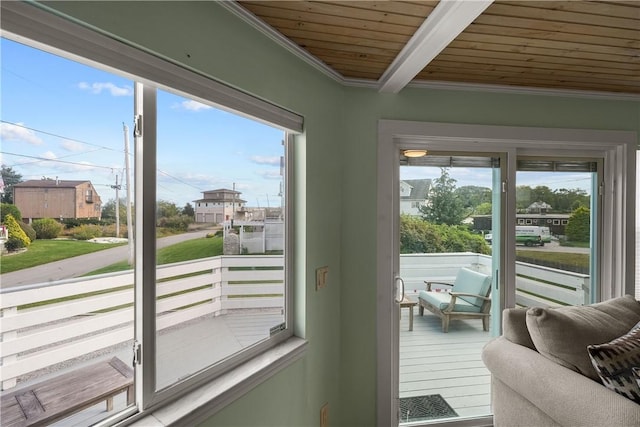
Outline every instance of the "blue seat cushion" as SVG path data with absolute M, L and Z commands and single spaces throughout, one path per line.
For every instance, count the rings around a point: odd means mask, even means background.
M 473 294 L 485 296 L 489 292 L 491 284 L 491 277 L 485 274 L 465 268 L 461 268 L 458 272 L 453 287 L 452 292 L 456 292 Z M 462 296 L 457 299 L 461 299 L 479 308 L 481 307 L 484 301 L 480 298 L 466 296 Z
M 450 305 L 451 297 L 450 293 L 446 292 L 422 291 L 419 294 L 419 298 L 425 301 L 443 311 Z M 456 303 L 453 309 L 454 312 L 471 312 L 478 313 L 480 308 L 459 297 L 456 299 Z

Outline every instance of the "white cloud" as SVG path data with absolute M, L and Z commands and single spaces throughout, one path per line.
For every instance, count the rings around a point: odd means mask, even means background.
M 252 162 L 257 164 L 279 166 L 280 164 L 280 157 L 276 156 L 271 157 L 261 156 L 252 156 L 251 159 Z
M 270 179 L 268 180 L 277 179 L 282 179 L 279 169 L 270 169 L 272 170 L 262 171 L 258 172 L 258 175 L 265 179 Z
M 176 109 L 182 109 L 190 111 L 198 111 L 211 109 L 212 107 L 194 100 L 186 100 L 178 104 L 174 105 L 173 108 Z
M 47 151 L 40 156 L 43 158 L 45 158 L 51 160 L 56 160 L 58 157 L 51 151 Z
M 23 123 L 12 124 L 10 123 L 0 123 L 0 138 L 4 141 L 8 141 L 25 142 L 34 145 L 41 145 L 43 142 L 43 140 L 37 136 L 34 132 L 27 128 L 23 127 Z
M 82 82 L 78 83 L 78 88 L 93 94 L 100 94 L 104 91 L 107 91 L 110 95 L 118 97 L 119 96 L 133 96 L 133 91 L 132 87 L 128 86 L 124 86 L 120 87 L 112 83 L 108 82 L 97 82 L 93 83 Z
M 79 152 L 84 151 L 84 145 L 78 142 L 69 140 L 63 140 L 60 144 L 60 146 L 64 149 L 68 151 L 75 152 Z

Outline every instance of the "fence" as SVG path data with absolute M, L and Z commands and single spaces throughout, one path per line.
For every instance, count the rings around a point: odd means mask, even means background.
M 16 377 L 77 357 L 133 339 L 134 299 L 134 273 L 129 271 L 2 290 L 0 304 L 1 316 L 0 321 L 2 367 L 0 365 L 0 379 L 3 391 L 16 385 Z M 157 267 L 157 301 L 156 305 L 157 329 L 160 330 L 207 315 L 220 315 L 235 309 L 284 308 L 284 260 L 282 256 L 221 256 L 161 266 Z
M 0 290 L 0 324 L 2 365 L 0 371 L 3 390 L 14 386 L 19 376 L 105 348 L 132 340 L 134 312 L 133 270 L 51 283 Z M 207 315 L 223 315 L 229 310 L 260 308 L 282 308 L 284 304 L 283 256 L 246 256 L 221 256 L 157 267 L 157 329 L 160 330 Z M 516 300 L 518 305 L 531 306 L 581 305 L 589 302 L 590 276 L 518 262 L 516 268 Z M 400 256 L 400 272 L 409 296 L 424 289 L 424 280 L 451 281 L 461 267 L 466 266 L 491 274 L 491 257 L 472 253 L 450 253 L 446 254 L 413 254 Z
M 565 305 L 583 305 L 590 303 L 590 288 L 591 284 L 589 275 L 567 271 L 521 262 L 516 262 L 516 305 L 521 306 L 540 306 L 551 307 Z M 425 289 L 424 280 L 452 282 L 461 267 L 468 267 L 491 275 L 491 256 L 467 252 L 461 253 L 427 254 L 406 254 L 400 256 L 400 275 L 405 283 L 405 294 L 417 298 L 418 292 Z

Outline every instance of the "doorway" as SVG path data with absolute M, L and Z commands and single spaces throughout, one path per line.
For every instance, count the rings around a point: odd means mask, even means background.
M 400 323 L 407 315 L 400 316 L 400 304 L 397 303 L 400 272 L 400 165 L 402 149 L 415 149 L 458 154 L 473 153 L 478 157 L 491 157 L 496 153 L 501 160 L 500 175 L 497 194 L 501 194 L 500 227 L 491 227 L 492 251 L 498 251 L 501 263 L 493 282 L 495 298 L 493 306 L 494 333 L 499 334 L 499 314 L 503 308 L 516 306 L 516 198 L 515 189 L 519 158 L 538 156 L 549 158 L 566 158 L 579 152 L 587 158 L 602 161 L 602 172 L 596 183 L 602 206 L 602 216 L 592 223 L 601 225 L 598 233 L 605 233 L 609 238 L 593 248 L 593 267 L 608 278 L 606 286 L 592 285 L 594 301 L 624 294 L 633 284 L 633 271 L 623 265 L 633 266 L 632 240 L 623 230 L 627 229 L 627 222 L 633 220 L 634 207 L 624 199 L 633 200 L 634 188 L 633 176 L 635 172 L 635 157 L 627 155 L 635 150 L 633 135 L 627 132 L 521 128 L 394 121 L 379 122 L 378 163 L 378 242 L 377 255 L 378 339 L 378 426 L 397 425 L 401 423 L 400 392 Z M 492 415 L 471 414 L 445 420 L 417 421 L 411 425 L 492 425 Z
M 502 213 L 501 156 L 494 153 L 438 152 L 410 151 L 400 148 L 399 224 L 400 234 L 399 275 L 404 285 L 404 302 L 400 304 L 399 391 L 400 425 L 487 416 L 491 415 L 490 376 L 481 359 L 481 348 L 499 332 L 500 309 L 491 315 L 491 307 L 500 307 L 500 291 L 498 287 L 501 266 L 499 238 L 494 251 L 491 239 L 494 227 L 498 233 Z M 444 300 L 449 301 L 468 276 L 487 287 L 477 291 L 479 298 L 456 297 L 455 314 L 438 316 Z M 415 309 L 420 314 L 411 322 L 411 311 Z

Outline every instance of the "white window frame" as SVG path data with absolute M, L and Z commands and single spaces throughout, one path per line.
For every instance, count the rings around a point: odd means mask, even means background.
M 295 135 L 303 131 L 303 118 L 299 115 L 184 68 L 61 17 L 43 5 L 21 2 L 2 2 L 1 7 L 2 37 L 131 79 L 136 83 L 136 112 L 143 115 L 142 137 L 148 142 L 142 146 L 140 138 L 136 138 L 136 196 L 136 252 L 142 256 L 136 256 L 136 339 L 142 347 L 141 362 L 135 372 L 136 405 L 97 424 L 112 425 L 118 422 L 129 422 L 161 409 L 165 404 L 183 401 L 182 406 L 173 404 L 170 419 L 165 423 L 201 421 L 255 387 L 281 369 L 303 356 L 307 342 L 293 335 L 294 304 L 293 241 L 294 220 L 293 175 L 293 155 Z M 212 106 L 279 128 L 286 132 L 285 157 L 286 228 L 285 235 L 285 315 L 286 329 L 264 341 L 231 357 L 232 363 L 225 362 L 222 370 L 218 365 L 214 365 L 185 380 L 160 391 L 155 390 L 155 289 L 155 269 L 142 270 L 142 262 L 155 265 L 155 155 L 156 89 L 178 93 Z

